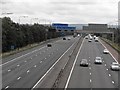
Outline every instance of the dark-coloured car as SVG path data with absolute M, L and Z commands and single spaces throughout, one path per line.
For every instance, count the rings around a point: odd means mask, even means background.
M 48 42 L 47 47 L 52 47 L 52 45 L 53 44 L 49 43 Z
M 66 40 L 65 36 L 64 38 L 63 36 L 63 40 Z

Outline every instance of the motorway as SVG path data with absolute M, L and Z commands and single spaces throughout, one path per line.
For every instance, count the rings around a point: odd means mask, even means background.
M 68 61 L 66 61 L 69 55 L 74 49 L 77 42 L 79 41 L 80 37 L 76 37 L 76 38 L 71 37 L 71 40 L 64 40 L 61 38 L 57 40 L 51 41 L 52 45 L 52 47 L 47 47 L 46 44 L 41 45 L 37 47 L 31 49 L 26 52 L 27 51 L 20 52 L 21 54 L 12 55 L 4 59 L 3 59 L 2 67 L 2 85 L 4 89 L 13 88 L 33 88 L 40 87 L 44 88 L 44 84 L 50 80 L 49 77 L 51 77 L 51 82 L 55 83 L 54 82 L 54 78 L 50 76 L 51 75 L 53 76 L 54 73 L 59 73 L 54 70 L 59 70 L 54 68 L 58 61 L 59 63 L 57 67 L 58 68 L 66 65 L 63 65 Z M 75 60 L 72 61 L 75 63 L 72 63 L 73 65 L 71 69 L 69 70 L 70 72 L 67 78 L 67 80 L 64 88 L 88 88 L 92 89 L 97 88 L 107 88 L 111 89 L 112 88 L 118 88 L 118 72 L 116 71 L 111 71 L 110 68 L 110 64 L 114 61 L 115 61 L 113 57 L 109 54 L 103 54 L 103 50 L 106 48 L 101 44 L 100 40 L 99 42 L 95 42 L 93 39 L 92 42 L 88 42 L 88 39 L 83 39 L 81 46 L 80 46 L 77 54 Z M 98 65 L 94 64 L 95 57 L 96 57 L 99 56 L 103 58 L 103 61 L 102 65 Z M 80 61 L 83 59 L 87 59 L 89 62 L 89 66 L 87 67 L 81 67 L 80 65 Z M 41 82 L 39 86 L 37 86 L 38 81 L 40 81 Z M 51 74 L 47 75 L 49 72 L 53 72 Z M 41 80 L 46 77 L 46 80 Z M 47 87 L 50 88 L 52 87 Z
M 112 89 L 112 90 L 116 88 L 118 88 L 118 72 L 116 71 L 111 71 L 110 68 L 110 64 L 114 61 L 115 61 L 111 55 L 109 54 L 103 54 L 103 50 L 106 48 L 100 43 L 102 42 L 95 42 L 93 39 L 92 42 L 88 42 L 88 39 L 84 39 L 80 48 L 78 52 L 78 55 L 77 55 L 72 68 L 69 76 L 66 83 L 65 88 L 89 88 L 94 90 L 96 88 L 108 88 L 109 90 Z M 98 65 L 94 64 L 95 57 L 96 57 L 99 56 L 103 58 L 103 62 L 102 65 Z M 83 59 L 87 59 L 89 62 L 89 66 L 87 67 L 81 67 L 80 65 L 80 61 Z
M 52 42 L 52 47 L 47 47 L 46 44 L 36 49 L 32 49 L 28 52 L 25 54 L 24 52 L 20 57 L 18 54 L 16 58 L 15 55 L 11 56 L 4 60 L 3 58 L 2 62 L 3 61 L 2 67 L 2 85 L 4 89 L 13 88 L 33 88 L 33 87 L 38 81 L 48 70 L 63 54 L 65 52 L 69 49 L 71 49 L 70 47 L 78 41 L 80 39 L 77 37 L 75 38 L 71 37 L 71 40 L 64 40 L 60 39 Z

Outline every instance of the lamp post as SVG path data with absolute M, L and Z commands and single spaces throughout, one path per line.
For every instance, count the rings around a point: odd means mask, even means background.
M 45 40 L 47 40 L 48 33 L 48 29 L 46 27 L 45 32 L 46 30 L 45 35 Z
M 31 18 L 31 21 L 30 21 L 32 25 L 32 21 L 35 20 L 39 20 L 39 18 Z
M 19 25 L 21 22 L 21 18 L 25 18 L 29 16 L 20 16 L 19 19 Z
M 12 15 L 14 13 L 10 12 L 3 12 L 1 15 L 5 17 L 7 15 Z

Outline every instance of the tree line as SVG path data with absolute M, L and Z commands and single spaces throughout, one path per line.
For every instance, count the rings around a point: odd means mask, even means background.
M 3 18 L 2 19 L 2 52 L 7 52 L 13 49 L 20 48 L 26 46 L 30 44 L 37 43 L 41 42 L 47 39 L 59 37 L 59 35 L 60 34 L 56 33 L 55 29 L 54 29 L 51 27 L 46 26 L 35 23 L 34 25 L 24 24 L 20 24 L 13 22 L 9 17 L 5 17 Z

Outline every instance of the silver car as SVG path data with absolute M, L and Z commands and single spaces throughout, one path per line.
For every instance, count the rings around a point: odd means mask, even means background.
M 95 61 L 94 63 L 97 64 L 102 64 L 102 58 L 101 57 L 97 57 L 96 56 Z
M 111 70 L 118 71 L 120 70 L 120 64 L 116 62 L 112 62 L 111 67 L 110 65 Z
M 104 49 L 103 53 L 106 54 L 108 54 L 110 52 L 106 49 Z
M 83 66 L 88 67 L 89 64 L 88 63 L 87 59 L 82 59 L 81 63 L 80 61 L 80 66 Z

